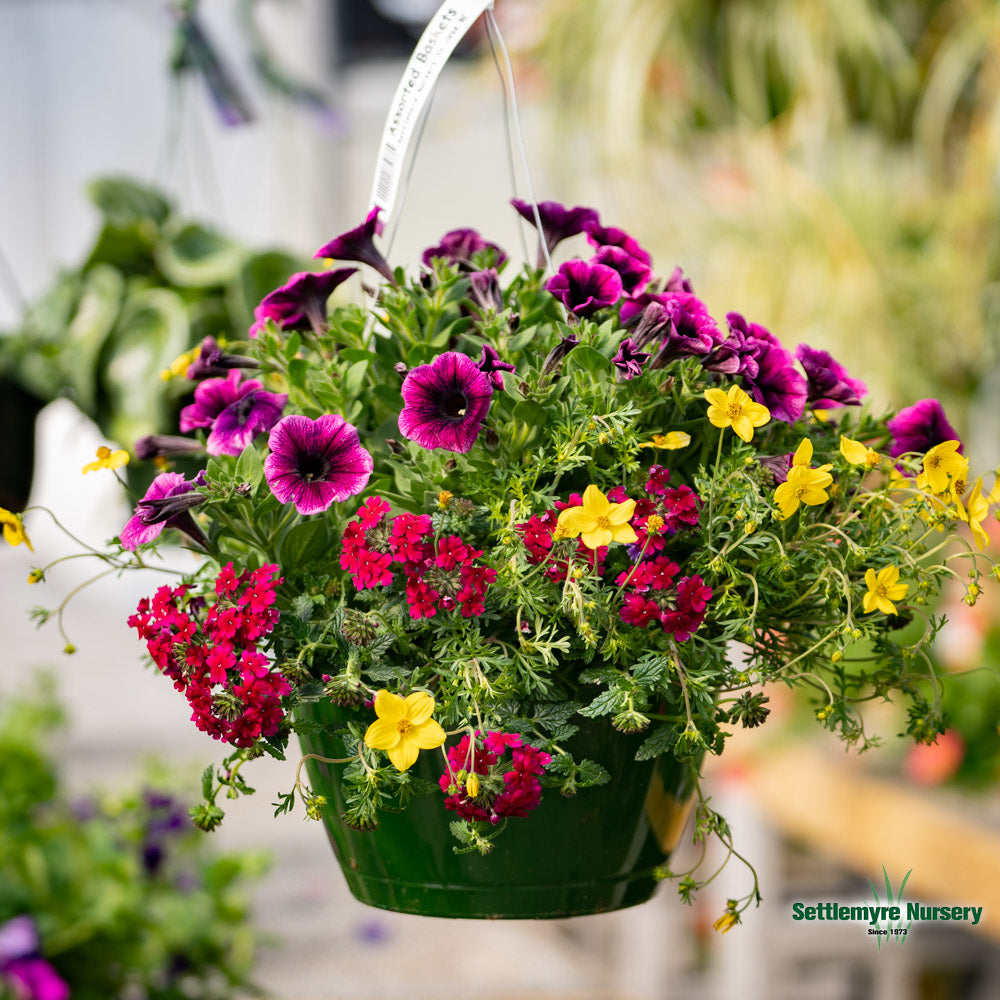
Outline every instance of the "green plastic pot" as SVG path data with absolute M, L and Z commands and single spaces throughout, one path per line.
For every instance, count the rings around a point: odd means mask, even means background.
M 573 797 L 563 797 L 555 788 L 544 789 L 541 805 L 527 817 L 510 819 L 490 854 L 455 853 L 456 842 L 448 827 L 457 817 L 445 809 L 440 793 L 417 798 L 399 813 L 380 812 L 375 831 L 358 831 L 347 827 L 341 818 L 346 808 L 340 776 L 344 766 L 309 759 L 305 762 L 312 790 L 326 798 L 322 819 L 351 893 L 364 904 L 399 912 L 451 918 L 560 918 L 613 911 L 642 903 L 652 898 L 658 883 L 653 872 L 675 848 L 690 812 L 693 789 L 688 770 L 669 755 L 638 762 L 633 757 L 643 738 L 617 734 L 606 720 L 588 721 L 567 745 L 577 758 L 589 758 L 606 767 L 612 778 L 606 785 L 582 789 Z M 339 737 L 301 735 L 302 752 L 340 759 L 347 753 Z M 300 716 L 333 727 L 352 716 L 326 702 L 314 702 L 299 707 Z M 423 751 L 414 767 L 417 777 L 436 783 L 444 768 L 439 751 Z

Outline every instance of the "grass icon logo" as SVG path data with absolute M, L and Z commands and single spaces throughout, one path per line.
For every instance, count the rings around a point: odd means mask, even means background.
M 884 865 L 882 866 L 885 885 L 885 901 L 880 900 L 878 890 L 870 878 L 866 879 L 873 893 L 875 904 L 874 912 L 878 915 L 868 930 L 869 935 L 875 936 L 880 950 L 883 940 L 894 940 L 899 944 L 906 940 L 912 920 L 908 920 L 904 926 L 902 917 L 903 907 L 902 902 L 904 890 L 913 868 L 906 872 L 894 899 L 892 886 Z

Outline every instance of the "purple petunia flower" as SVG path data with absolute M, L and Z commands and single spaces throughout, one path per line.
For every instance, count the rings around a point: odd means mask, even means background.
M 586 231 L 588 226 L 599 226 L 599 215 L 594 209 L 580 206 L 568 208 L 560 203 L 552 201 L 537 202 L 537 206 L 530 202 L 514 198 L 510 203 L 525 220 L 537 227 L 534 208 L 537 208 L 542 227 L 546 247 L 550 253 L 561 241 Z
M 558 272 L 546 282 L 545 288 L 571 311 L 580 316 L 588 316 L 602 308 L 614 305 L 622 296 L 623 284 L 619 273 L 606 265 L 590 263 L 578 258 L 562 263 Z
M 389 264 L 375 246 L 374 237 L 381 234 L 384 227 L 378 216 L 381 209 L 376 207 L 371 210 L 363 224 L 340 235 L 323 246 L 314 254 L 315 258 L 356 261 L 367 264 L 377 271 L 391 284 L 395 284 L 395 279 Z
M 848 375 L 845 368 L 832 358 L 828 352 L 814 349 L 801 343 L 796 350 L 796 356 L 805 373 L 807 381 L 807 404 L 814 409 L 825 409 L 850 405 L 855 406 L 860 405 L 861 398 L 867 394 L 867 387 L 863 382 Z
M 249 338 L 255 338 L 269 319 L 287 330 L 312 329 L 319 334 L 325 325 L 327 313 L 327 301 L 334 290 L 352 275 L 357 272 L 356 268 L 349 267 L 319 272 L 298 272 L 292 275 L 288 282 L 266 295 L 254 311 L 255 321 L 249 329 Z
M 203 502 L 206 498 L 195 489 L 204 485 L 204 472 L 200 473 L 190 482 L 181 473 L 162 473 L 154 478 L 143 498 L 136 505 L 133 516 L 122 529 L 119 536 L 122 547 L 133 551 L 141 545 L 150 542 L 159 536 L 164 528 L 171 527 L 182 531 L 201 545 L 206 546 L 205 537 L 191 516 L 190 509 Z
M 621 377 L 625 380 L 630 380 L 642 373 L 642 366 L 652 356 L 648 353 L 637 352 L 631 339 L 626 337 L 621 343 L 618 352 L 611 360 L 621 373 Z
M 469 228 L 462 228 L 449 231 L 441 239 L 439 244 L 424 251 L 421 258 L 423 265 L 430 267 L 436 257 L 467 270 L 473 270 L 472 255 L 485 250 L 492 250 L 494 254 L 494 267 L 501 268 L 508 258 L 507 254 L 497 245 L 484 239 L 477 230 Z
M 515 372 L 515 365 L 508 362 L 501 361 L 498 353 L 490 344 L 484 343 L 482 347 L 482 353 L 478 366 L 481 371 L 488 376 L 494 389 L 504 390 L 503 372 Z
M 893 437 L 890 455 L 894 458 L 908 452 L 924 453 L 936 445 L 951 440 L 960 440 L 957 434 L 947 418 L 939 401 L 931 398 L 919 401 L 911 406 L 900 411 L 887 425 Z M 962 449 L 960 444 L 959 453 Z
M 759 370 L 757 357 L 762 345 L 749 331 L 744 320 L 742 325 L 730 323 L 727 338 L 702 359 L 702 365 L 706 370 L 733 376 L 742 375 L 751 381 L 757 378 Z M 735 317 L 740 314 L 732 313 L 728 315 Z
M 12 918 L 0 926 L 0 984 L 6 983 L 12 986 L 15 996 L 27 1000 L 68 1000 L 71 990 L 54 968 L 40 953 L 40 943 L 34 920 L 28 914 Z
M 504 304 L 502 293 L 500 287 L 498 273 L 494 268 L 472 272 L 469 276 L 469 297 L 481 310 L 499 312 L 503 310 Z
M 288 395 L 264 390 L 260 382 L 253 379 L 241 382 L 241 373 L 235 369 L 225 378 L 209 379 L 199 384 L 194 393 L 195 402 L 181 409 L 179 422 L 181 431 L 185 432 L 198 428 L 210 428 L 205 450 L 211 455 L 225 454 L 238 456 L 258 434 L 269 431 L 280 418 Z
M 186 377 L 191 380 L 202 379 L 209 377 L 226 376 L 230 370 L 242 368 L 259 368 L 259 363 L 255 360 L 246 356 L 225 353 L 213 336 L 206 336 L 202 342 L 198 358 L 187 368 Z
M 469 356 L 456 352 L 444 352 L 429 364 L 416 367 L 407 374 L 401 389 L 404 405 L 398 421 L 401 434 L 427 449 L 439 448 L 459 453 L 468 452 L 476 440 L 490 405 L 493 389 L 491 378 Z
M 187 438 L 174 435 L 153 435 L 143 436 L 134 443 L 133 450 L 136 458 L 142 461 L 148 461 L 161 457 L 167 457 L 188 454 L 198 454 L 206 452 L 202 443 L 192 438 Z
M 754 400 L 765 405 L 774 419 L 789 423 L 795 422 L 804 413 L 807 395 L 806 379 L 794 368 L 794 357 L 773 338 L 769 341 L 758 341 L 757 361 L 758 373 L 753 379 L 746 377 L 744 387 Z
M 550 351 L 543 362 L 542 373 L 544 375 L 553 374 L 560 366 L 562 361 L 571 350 L 579 345 L 579 340 L 574 334 L 570 333 L 562 338 L 559 344 L 555 345 Z
M 587 240 L 596 249 L 608 246 L 618 247 L 648 266 L 652 265 L 652 257 L 637 241 L 622 229 L 615 227 L 603 227 L 596 221 L 587 226 L 586 230 Z
M 652 270 L 647 263 L 616 246 L 602 246 L 591 259 L 591 262 L 609 266 L 617 272 L 622 279 L 624 294 L 631 297 L 642 293 L 654 276 Z
M 314 420 L 302 415 L 289 415 L 280 420 L 271 430 L 268 442 L 270 453 L 264 463 L 265 478 L 272 493 L 282 503 L 293 503 L 298 513 L 307 515 L 325 511 L 333 502 L 340 502 L 363 491 L 368 482 L 374 466 L 372 456 L 360 443 L 357 429 L 338 415 L 326 414 Z
M 670 322 L 666 329 L 666 336 L 654 359 L 652 367 L 659 368 L 669 360 L 684 356 L 704 356 L 710 353 L 724 338 L 717 324 L 705 304 L 693 293 L 663 293 L 661 300 Z

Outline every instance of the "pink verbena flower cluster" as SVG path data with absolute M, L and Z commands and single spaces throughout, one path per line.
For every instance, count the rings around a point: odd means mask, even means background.
M 455 534 L 435 539 L 431 517 L 404 512 L 386 520 L 390 507 L 381 497 L 370 497 L 363 504 L 356 519 L 348 524 L 344 533 L 340 563 L 342 568 L 351 574 L 354 585 L 358 590 L 390 586 L 400 571 L 405 579 L 405 595 L 411 618 L 432 618 L 438 610 L 449 611 L 457 608 L 465 618 L 483 614 L 485 593 L 496 578 L 496 571 L 478 562 L 484 552 L 469 545 Z
M 192 709 L 192 720 L 200 730 L 237 747 L 251 747 L 259 737 L 275 735 L 285 715 L 280 699 L 292 692 L 289 682 L 258 648 L 258 643 L 273 630 L 279 618 L 275 603 L 277 586 L 282 582 L 276 565 L 265 565 L 255 570 L 236 571 L 230 562 L 220 572 L 215 582 L 216 600 L 209 604 L 203 596 L 189 596 L 189 586 L 160 587 L 152 598 L 143 598 L 127 623 L 145 640 L 148 652 L 160 670 L 173 680 L 175 688 L 184 694 Z
M 620 616 L 624 622 L 643 628 L 657 622 L 679 642 L 688 640 L 704 619 L 705 609 L 713 593 L 700 576 L 694 575 L 675 580 L 679 567 L 666 556 L 658 556 L 651 560 L 642 562 L 630 572 L 624 572 L 615 580 L 619 586 L 624 585 L 631 591 L 624 596 Z
M 535 747 L 524 743 L 520 734 L 477 731 L 473 740 L 467 735 L 447 752 L 449 770 L 440 777 L 439 784 L 446 796 L 445 807 L 467 821 L 487 821 L 495 825 L 506 817 L 525 817 L 541 802 L 541 785 L 539 779 L 551 761 L 551 756 Z

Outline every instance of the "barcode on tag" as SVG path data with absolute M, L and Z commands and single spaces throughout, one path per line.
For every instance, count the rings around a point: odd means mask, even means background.
M 389 218 L 394 208 L 407 151 L 442 68 L 478 16 L 493 5 L 493 0 L 446 0 L 428 24 L 410 57 L 394 96 L 386 121 L 380 145 L 370 203 L 371 207 L 381 208 L 383 223 Z

